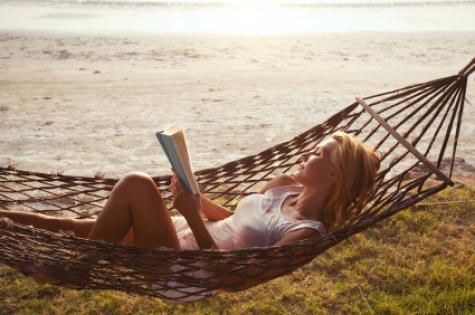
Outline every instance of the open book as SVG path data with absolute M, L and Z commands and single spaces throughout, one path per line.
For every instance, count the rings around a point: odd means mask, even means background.
M 194 195 L 199 193 L 199 187 L 194 177 L 191 166 L 183 130 L 179 128 L 173 128 L 172 129 L 168 129 L 156 133 L 156 136 L 176 173 L 188 191 Z

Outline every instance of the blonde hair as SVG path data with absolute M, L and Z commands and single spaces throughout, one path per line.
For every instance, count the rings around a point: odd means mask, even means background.
M 336 185 L 329 196 L 327 202 L 327 206 L 323 213 L 322 222 L 329 232 L 337 227 L 343 224 L 349 219 L 360 213 L 373 187 L 380 164 L 381 155 L 370 146 L 360 141 L 356 138 L 344 132 L 339 131 L 332 134 L 331 136 L 338 144 L 337 149 L 332 152 L 331 157 L 331 161 L 336 178 Z

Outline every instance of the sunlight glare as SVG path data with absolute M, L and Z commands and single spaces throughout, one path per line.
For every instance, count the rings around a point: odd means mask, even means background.
M 287 27 L 283 21 L 288 20 L 290 13 L 283 8 L 278 6 L 275 1 L 269 0 L 247 1 L 241 6 L 233 9 L 227 10 L 220 22 L 216 23 L 223 27 L 222 31 L 228 33 L 264 34 L 277 33 L 283 30 L 287 29 Z

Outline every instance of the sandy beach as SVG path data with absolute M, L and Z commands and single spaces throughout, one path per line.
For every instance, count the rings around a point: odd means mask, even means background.
M 365 96 L 456 73 L 475 56 L 475 32 L 393 33 L 383 32 L 299 34 L 259 36 L 217 35 L 92 36 L 60 35 L 37 33 L 3 32 L 0 37 L 0 165 L 14 164 L 17 168 L 46 172 L 59 171 L 68 174 L 93 176 L 99 171 L 110 177 L 117 177 L 127 172 L 139 170 L 155 175 L 168 173 L 169 165 L 153 133 L 172 123 L 185 129 L 195 170 L 213 166 L 254 153 L 286 140 L 320 122 L 352 102 L 356 96 Z M 457 155 L 470 164 L 475 164 L 475 77 L 471 76 Z

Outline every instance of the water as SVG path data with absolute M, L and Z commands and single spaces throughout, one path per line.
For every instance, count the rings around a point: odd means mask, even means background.
M 381 32 L 475 31 L 475 1 L 410 1 L 404 0 L 384 1 L 352 0 L 322 1 L 318 0 L 294 2 L 279 0 L 229 1 L 197 0 L 178 1 L 130 0 L 66 0 L 62 1 L 50 0 L 0 0 L 0 31 L 15 31 L 101 35 L 108 34 L 113 35 L 174 33 L 239 34 L 273 34 L 335 32 L 360 32 L 364 31 Z

